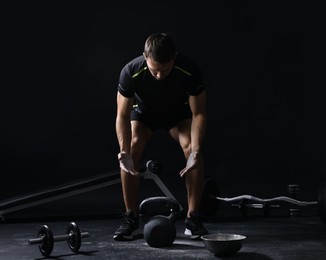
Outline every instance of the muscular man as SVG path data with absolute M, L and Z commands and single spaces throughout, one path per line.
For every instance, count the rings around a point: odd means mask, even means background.
M 126 210 L 121 225 L 114 234 L 114 240 L 131 240 L 140 237 L 138 212 L 139 172 L 139 164 L 146 144 L 156 129 L 164 129 L 170 134 L 172 138 L 180 144 L 187 162 L 185 167 L 180 172 L 180 177 L 184 178 L 187 191 L 188 204 L 187 215 L 185 222 L 185 234 L 194 240 L 208 232 L 202 224 L 198 215 L 198 209 L 201 198 L 204 178 L 204 164 L 201 152 L 203 140 L 206 128 L 206 93 L 201 70 L 196 62 L 185 56 L 176 52 L 174 41 L 167 33 L 156 33 L 149 36 L 145 43 L 143 55 L 136 57 L 124 66 L 120 74 L 117 97 L 116 133 L 120 148 L 118 158 L 121 170 L 121 176 L 123 197 Z

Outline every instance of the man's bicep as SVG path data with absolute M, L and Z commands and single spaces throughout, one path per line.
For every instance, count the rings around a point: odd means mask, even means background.
M 206 114 L 206 92 L 204 89 L 199 95 L 193 96 L 189 96 L 189 104 L 193 114 L 197 114 L 201 113 L 202 114 Z
M 128 98 L 124 96 L 119 92 L 117 94 L 117 111 L 118 115 L 125 116 L 129 116 L 133 105 L 133 98 Z

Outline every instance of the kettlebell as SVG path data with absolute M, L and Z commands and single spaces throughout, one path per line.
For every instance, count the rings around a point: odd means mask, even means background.
M 180 207 L 178 203 L 175 199 L 168 197 L 151 197 L 142 201 L 139 207 L 139 213 L 144 223 L 144 228 L 143 230 L 144 238 L 148 245 L 152 247 L 168 247 L 172 245 L 176 237 L 176 229 L 175 222 L 177 218 L 180 211 Z

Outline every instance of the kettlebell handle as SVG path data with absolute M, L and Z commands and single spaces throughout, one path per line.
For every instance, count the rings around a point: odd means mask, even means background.
M 177 216 L 180 211 L 180 207 L 179 204 L 175 199 L 170 197 L 159 196 L 157 197 L 150 197 L 142 201 L 139 207 L 139 214 L 143 216 L 143 219 L 145 219 L 145 221 L 150 217 L 157 215 L 162 215 L 166 214 L 173 222 L 175 220 Z

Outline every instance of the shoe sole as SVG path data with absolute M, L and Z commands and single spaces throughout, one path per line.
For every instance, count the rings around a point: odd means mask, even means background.
M 206 234 L 194 235 L 190 232 L 192 231 L 188 229 L 185 229 L 184 234 L 189 238 L 193 240 L 200 239 L 201 236 L 204 235 Z
M 132 234 L 127 236 L 125 235 L 116 235 L 116 233 L 113 237 L 114 240 L 119 241 L 130 241 L 138 239 L 143 238 L 143 235 L 140 230 L 134 230 Z

